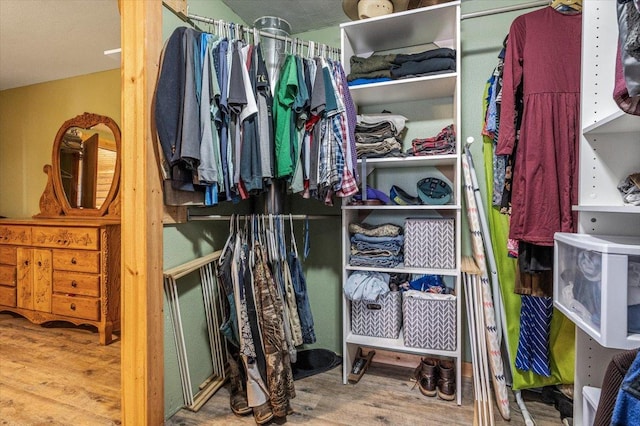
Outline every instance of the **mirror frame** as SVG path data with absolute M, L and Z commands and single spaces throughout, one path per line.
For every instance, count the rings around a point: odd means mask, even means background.
M 120 217 L 119 198 L 119 191 L 121 160 L 121 134 L 118 125 L 109 117 L 86 112 L 69 120 L 65 121 L 59 129 L 54 140 L 52 151 L 52 165 L 45 165 L 44 170 L 48 177 L 47 185 L 40 201 L 40 214 L 35 217 L 116 217 Z M 60 148 L 65 134 L 70 128 L 77 127 L 88 129 L 99 124 L 104 124 L 113 132 L 117 153 L 114 174 L 110 189 L 102 205 L 98 208 L 77 208 L 71 207 L 63 187 L 60 168 Z

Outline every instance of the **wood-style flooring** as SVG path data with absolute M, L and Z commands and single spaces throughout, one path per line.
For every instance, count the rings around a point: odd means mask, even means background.
M 0 314 L 0 425 L 120 425 L 120 341 L 107 346 L 99 346 L 97 333 L 91 330 L 59 324 L 44 327 L 8 314 Z M 341 367 L 295 382 L 297 397 L 291 401 L 294 414 L 287 416 L 286 423 L 312 425 L 473 425 L 473 399 L 470 379 L 464 379 L 463 405 L 422 396 L 417 388 L 412 389 L 411 369 L 374 363 L 357 385 L 342 385 Z M 197 412 L 182 409 L 166 422 L 167 425 L 256 425 L 252 416 L 238 417 L 232 414 L 229 408 L 229 391 L 225 385 Z M 533 416 L 537 426 L 561 425 L 559 414 L 552 406 L 539 402 L 527 401 L 527 407 Z M 509 423 L 501 419 L 498 410 L 494 407 L 495 425 L 522 426 L 524 422 L 516 404 L 511 402 L 512 419 Z M 282 424 L 284 421 L 273 422 L 269 424 Z

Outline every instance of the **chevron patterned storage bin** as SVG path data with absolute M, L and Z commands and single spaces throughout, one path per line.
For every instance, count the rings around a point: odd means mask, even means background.
M 455 246 L 455 226 L 453 218 L 427 218 L 423 219 L 406 219 L 404 231 L 405 235 L 404 258 L 404 263 L 406 267 L 414 267 L 440 269 L 453 269 L 456 267 L 455 262 L 456 255 Z
M 456 296 L 431 294 L 426 298 L 415 290 L 409 290 L 403 294 L 403 304 L 404 342 L 405 346 L 429 349 L 456 351 Z
M 353 301 L 351 304 L 351 317 L 352 333 L 365 336 L 391 338 L 394 339 L 398 338 L 402 324 L 402 297 L 401 292 L 397 291 L 387 293 L 376 301 Z

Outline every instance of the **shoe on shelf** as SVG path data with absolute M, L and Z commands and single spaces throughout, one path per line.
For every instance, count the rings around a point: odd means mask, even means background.
M 415 370 L 414 375 L 416 381 L 414 387 L 417 385 L 421 393 L 426 396 L 432 397 L 436 396 L 437 372 L 437 360 L 429 358 L 422 358 L 420 363 Z
M 371 350 L 365 355 L 362 354 L 362 348 L 358 348 L 358 351 L 356 356 L 350 372 L 348 376 L 348 383 L 354 384 L 358 383 L 366 371 L 370 364 L 372 359 L 375 354 L 375 350 Z
M 454 400 L 456 391 L 456 381 L 455 366 L 453 362 L 449 360 L 439 360 L 437 366 L 438 373 L 437 388 L 437 394 L 439 398 L 449 401 Z
M 420 205 L 421 203 L 420 199 L 416 196 L 412 196 L 405 191 L 401 188 L 399 186 L 393 185 L 390 191 L 390 197 L 393 202 L 398 205 Z

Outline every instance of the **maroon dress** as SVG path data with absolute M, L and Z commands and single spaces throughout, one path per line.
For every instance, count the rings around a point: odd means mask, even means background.
M 578 200 L 578 148 L 580 133 L 580 77 L 582 14 L 564 15 L 550 6 L 536 11 L 522 15 L 514 20 L 509 33 L 503 75 L 503 86 L 497 154 L 513 154 L 516 135 L 515 120 L 515 97 L 518 86 L 522 83 L 524 104 L 520 135 L 516 151 L 512 188 L 512 211 L 509 237 L 537 245 L 552 246 L 554 232 L 575 232 L 577 227 L 577 214 L 571 210 Z

